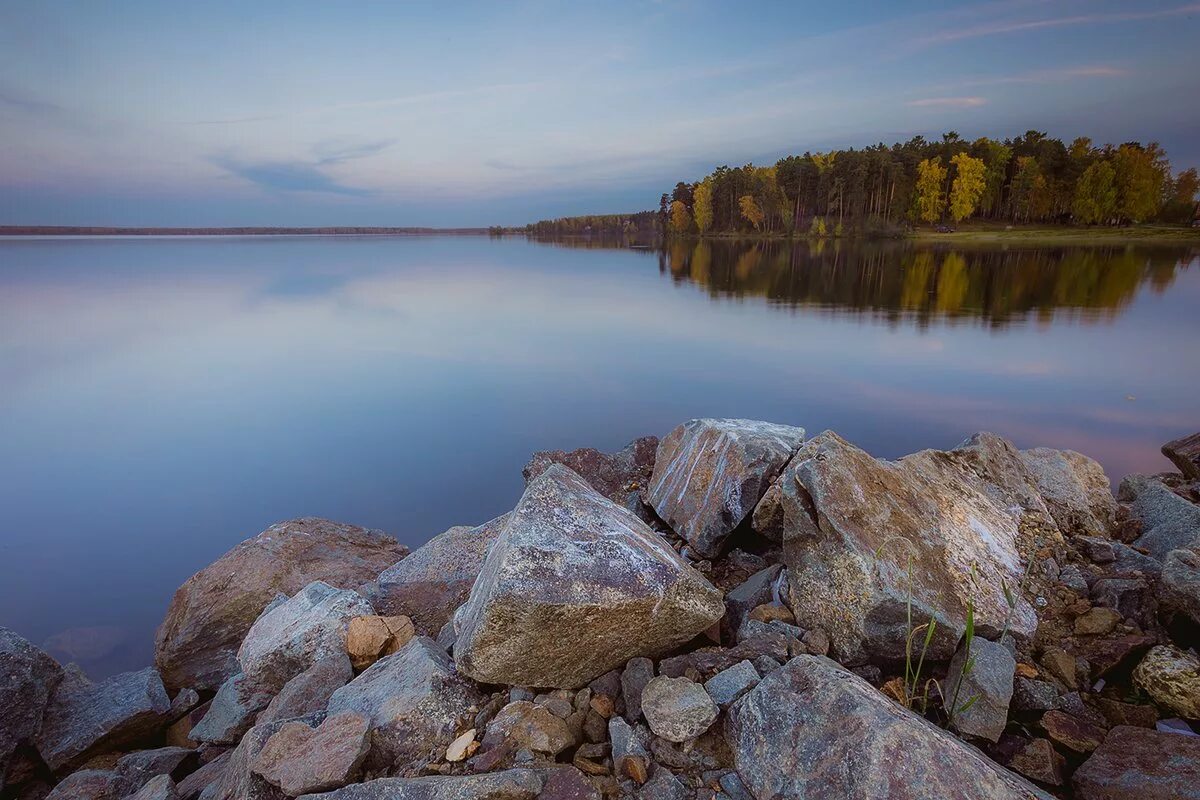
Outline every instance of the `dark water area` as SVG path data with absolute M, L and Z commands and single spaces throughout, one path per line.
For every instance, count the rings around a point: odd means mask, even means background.
M 521 492 L 521 468 L 534 450 L 588 446 L 611 449 L 698 416 L 740 416 L 835 430 L 876 455 L 892 458 L 924 447 L 951 447 L 977 430 L 995 430 L 1021 446 L 1071 447 L 1101 460 L 1114 482 L 1129 472 L 1168 470 L 1159 444 L 1200 427 L 1200 253 L 1193 248 L 945 248 L 890 245 L 676 242 L 663 249 L 619 247 L 588 241 L 541 243 L 509 238 L 236 237 L 232 238 L 0 239 L 0 622 L 98 676 L 150 663 L 155 629 L 176 586 L 237 542 L 284 518 L 316 515 L 383 529 L 414 547 L 453 524 L 479 523 L 512 507 Z

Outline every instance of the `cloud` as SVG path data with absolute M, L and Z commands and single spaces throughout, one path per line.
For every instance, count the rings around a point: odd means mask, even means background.
M 971 27 L 944 30 L 913 40 L 916 45 L 932 45 L 968 39 L 1061 27 L 1078 27 L 1088 25 L 1158 19 L 1200 13 L 1200 2 L 1173 8 L 1151 11 L 1100 13 L 1028 20 L 999 21 Z
M 398 139 L 389 139 L 379 141 L 353 145 L 330 142 L 319 144 L 314 147 L 318 159 L 316 163 L 323 166 L 336 164 L 377 154 L 397 143 Z
M 909 101 L 906 105 L 917 107 L 973 108 L 987 104 L 986 98 L 975 96 L 966 97 L 937 97 L 925 98 Z
M 303 162 L 265 162 L 247 163 L 224 158 L 211 160 L 216 165 L 241 178 L 269 191 L 280 192 L 311 192 L 352 196 L 368 196 L 370 192 L 354 187 L 343 185 L 324 173 L 314 164 Z
M 60 115 L 64 110 L 61 106 L 38 98 L 32 95 L 10 86 L 0 85 L 0 106 L 6 106 L 30 113 L 46 115 Z

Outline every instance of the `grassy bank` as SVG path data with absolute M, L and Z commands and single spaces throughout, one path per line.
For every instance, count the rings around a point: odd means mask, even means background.
M 1200 243 L 1200 229 L 1177 225 L 1148 225 L 1117 228 L 1106 227 L 1044 226 L 962 225 L 952 233 L 940 233 L 930 228 L 920 228 L 907 235 L 909 239 L 924 242 L 977 243 L 1079 244 L 1162 243 Z

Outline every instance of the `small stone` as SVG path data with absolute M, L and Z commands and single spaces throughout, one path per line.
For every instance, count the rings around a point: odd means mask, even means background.
M 1159 645 L 1150 649 L 1133 672 L 1134 683 L 1145 691 L 1156 704 L 1184 718 L 1200 719 L 1200 659 L 1171 645 Z
M 316 728 L 297 722 L 287 722 L 267 740 L 253 767 L 253 771 L 291 797 L 340 788 L 355 779 L 369 749 L 369 719 L 357 713 L 343 713 L 329 717 Z
M 1056 709 L 1047 712 L 1042 718 L 1041 724 L 1050 739 L 1077 753 L 1088 753 L 1095 749 L 1104 740 L 1105 732 L 1102 727 L 1078 717 Z
M 813 629 L 805 633 L 803 637 L 803 642 L 809 654 L 823 656 L 828 654 L 831 644 L 828 636 L 822 629 Z
M 697 737 L 709 729 L 719 714 L 719 709 L 702 686 L 688 679 L 659 676 L 649 681 L 642 695 L 642 708 L 652 731 L 657 735 L 672 742 L 681 743 Z
M 1112 609 L 1101 607 L 1093 607 L 1087 612 L 1076 618 L 1074 625 L 1074 630 L 1077 635 L 1104 635 L 1110 633 L 1122 619 L 1120 613 Z
M 755 686 L 761 680 L 758 672 L 750 661 L 744 660 L 718 673 L 704 683 L 704 687 L 717 705 L 722 709 L 726 708 Z
M 1113 548 L 1113 543 L 1109 540 L 1098 537 L 1080 536 L 1076 539 L 1087 558 L 1097 564 L 1106 564 L 1114 561 L 1116 557 Z
M 1051 742 L 1043 738 L 1037 738 L 1030 741 L 1012 757 L 1008 765 L 1013 770 L 1038 782 L 1052 786 L 1061 786 L 1063 782 L 1063 769 L 1065 765 L 1065 758 L 1055 750 Z
M 644 756 L 634 755 L 626 757 L 622 761 L 622 769 L 623 773 L 639 785 L 645 784 L 648 776 L 648 759 Z
M 458 762 L 463 760 L 474 753 L 478 748 L 478 744 L 475 739 L 476 735 L 476 730 L 472 728 L 463 733 L 450 743 L 446 750 L 445 757 L 446 761 L 453 762 Z
M 632 724 L 637 722 L 642 715 L 641 699 L 644 688 L 654 676 L 654 663 L 649 658 L 635 657 L 627 662 L 625 669 L 621 676 L 621 684 L 625 705 L 625 719 Z
M 1016 665 L 1014 673 L 1016 677 L 1031 679 L 1035 679 L 1039 677 L 1039 672 L 1036 667 L 1028 663 L 1018 662 Z
M 757 606 L 751 610 L 747 616 L 752 619 L 767 623 L 774 621 L 780 621 L 791 624 L 795 623 L 795 618 L 791 611 L 784 606 L 772 603 L 768 603 Z
M 1049 673 L 1070 689 L 1078 689 L 1075 657 L 1060 648 L 1047 648 L 1042 657 L 1042 663 Z
M 352 618 L 349 623 L 346 635 L 346 649 L 355 671 L 362 671 L 382 657 L 396 652 L 416 634 L 412 620 L 406 616 L 392 616 L 364 615 Z
M 949 665 L 946 697 L 959 704 L 959 708 L 951 709 L 953 726 L 959 733 L 998 741 L 1006 726 L 1013 689 L 1015 660 L 1009 650 L 1000 644 L 976 637 L 972 640 L 969 654 L 964 646 L 959 648 Z
M 527 701 L 519 701 L 505 706 L 488 725 L 482 741 L 482 748 L 489 750 L 503 745 L 512 752 L 522 749 L 554 756 L 577 743 L 576 738 L 562 719 L 543 707 Z
M 605 720 L 611 717 L 615 709 L 615 705 L 612 698 L 606 694 L 594 694 L 589 702 L 590 708 Z
M 645 800 L 694 800 L 694 795 L 675 775 L 665 768 L 656 765 L 653 773 L 640 791 L 639 796 Z
M 611 742 L 611 754 L 614 766 L 614 770 L 618 773 L 624 773 L 623 761 L 630 757 L 648 757 L 644 739 L 648 735 L 641 726 L 632 727 L 621 717 L 615 716 L 609 720 L 609 735 Z

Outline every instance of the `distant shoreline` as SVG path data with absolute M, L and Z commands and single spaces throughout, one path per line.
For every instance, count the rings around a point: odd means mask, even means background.
M 367 227 L 332 226 L 322 227 L 117 227 L 95 226 L 0 226 L 0 236 L 246 236 L 269 235 L 403 235 L 411 236 L 430 235 L 488 235 L 488 228 Z

